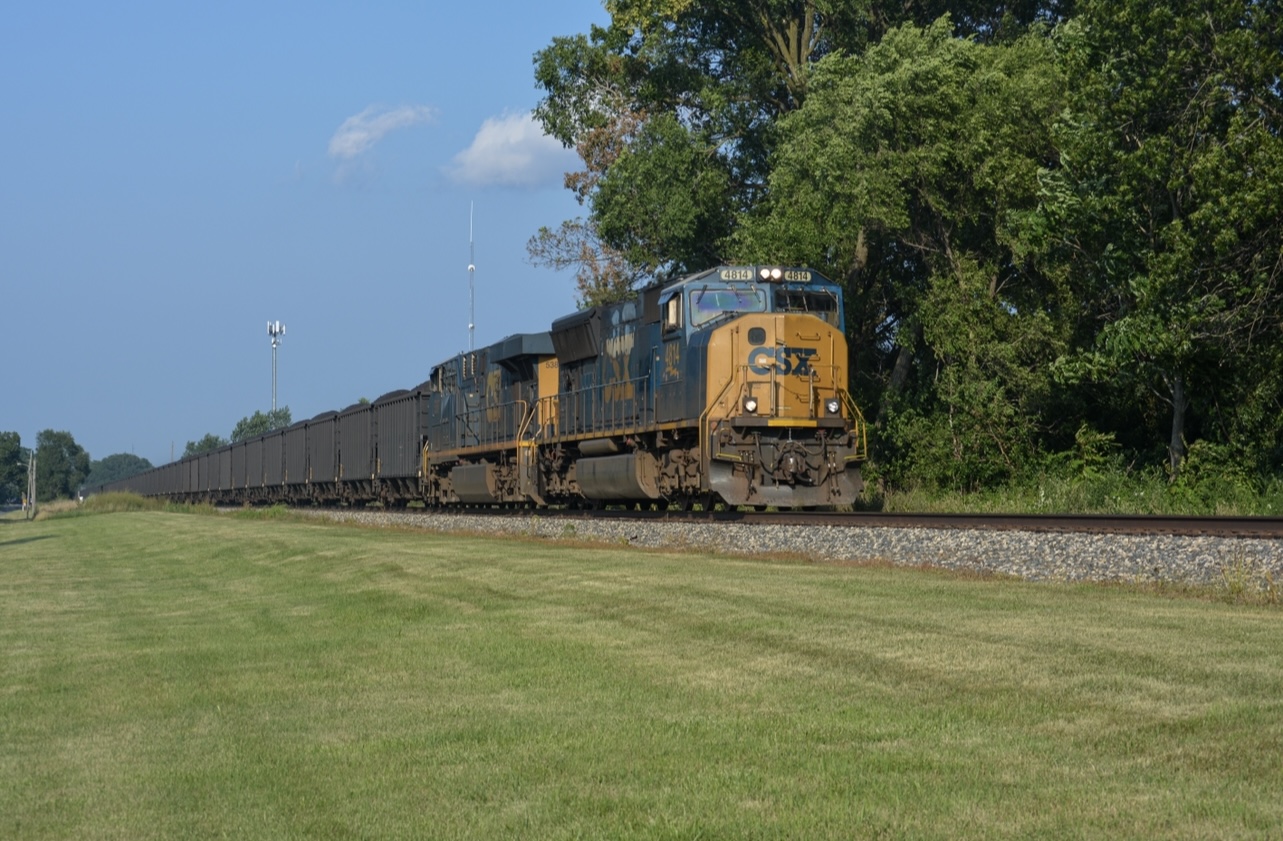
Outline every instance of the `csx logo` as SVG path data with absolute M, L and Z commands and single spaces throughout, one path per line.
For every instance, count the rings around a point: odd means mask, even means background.
M 749 353 L 747 363 L 752 372 L 761 375 L 769 374 L 773 368 L 778 374 L 805 377 L 811 376 L 810 360 L 817 352 L 815 348 L 799 348 L 783 346 L 778 348 L 758 346 L 753 348 Z

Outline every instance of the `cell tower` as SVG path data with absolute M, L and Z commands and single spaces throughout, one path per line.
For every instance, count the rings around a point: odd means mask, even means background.
M 469 229 L 469 266 L 468 264 L 470 309 L 468 328 L 469 340 L 468 349 L 471 354 L 474 346 L 475 312 L 475 297 L 474 278 L 475 270 L 473 232 L 473 217 L 474 203 L 470 202 Z
M 267 331 L 271 340 L 272 354 L 272 412 L 275 413 L 277 404 L 277 349 L 285 332 L 285 325 L 279 321 L 268 321 L 267 326 Z

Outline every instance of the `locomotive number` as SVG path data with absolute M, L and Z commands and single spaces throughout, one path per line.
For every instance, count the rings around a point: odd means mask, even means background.
M 788 376 L 810 377 L 812 373 L 811 359 L 818 351 L 814 348 L 804 348 L 784 347 L 776 348 L 759 346 L 752 349 L 748 355 L 747 364 L 752 372 L 761 375 L 769 374 L 773 368 L 779 375 Z
M 664 350 L 663 369 L 661 382 L 666 384 L 676 382 L 682 379 L 681 362 L 681 344 L 675 340 L 665 343 Z
M 785 270 L 783 273 L 783 280 L 790 282 L 795 282 L 808 283 L 812 281 L 812 273 L 807 270 Z
M 752 281 L 754 277 L 752 269 L 748 268 L 731 268 L 721 270 L 719 275 L 720 279 L 725 280 Z

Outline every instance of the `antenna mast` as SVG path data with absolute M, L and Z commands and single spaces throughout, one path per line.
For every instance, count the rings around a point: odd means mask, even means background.
M 271 340 L 272 354 L 272 412 L 275 413 L 276 409 L 277 379 L 277 349 L 285 332 L 285 325 L 278 321 L 273 322 L 269 321 L 267 324 L 267 331 Z
M 469 227 L 469 266 L 468 264 L 470 311 L 468 327 L 469 339 L 469 353 L 473 352 L 474 346 L 475 311 L 474 278 L 475 271 L 473 233 L 473 215 L 474 203 L 470 202 Z

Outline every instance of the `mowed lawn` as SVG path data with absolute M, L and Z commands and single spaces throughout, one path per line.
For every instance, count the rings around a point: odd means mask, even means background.
M 1279 838 L 1283 825 L 1283 611 L 1107 588 L 967 579 L 934 572 L 671 553 L 371 529 L 311 522 L 151 512 L 0 523 L 0 837 L 16 839 L 333 838 Z

